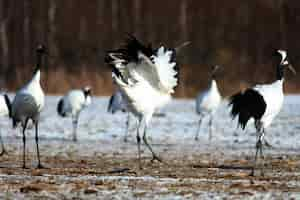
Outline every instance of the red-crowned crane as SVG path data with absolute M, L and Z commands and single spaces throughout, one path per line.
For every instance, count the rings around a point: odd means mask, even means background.
M 59 100 L 57 106 L 57 110 L 58 114 L 62 117 L 70 117 L 72 118 L 73 130 L 73 141 L 76 142 L 77 140 L 77 129 L 79 117 L 79 115 L 84 108 L 91 104 L 91 88 L 89 87 L 83 87 L 85 88 L 71 90 L 63 97 Z
M 120 90 L 118 90 L 110 97 L 109 101 L 107 111 L 113 114 L 114 114 L 118 111 L 126 112 L 127 113 L 126 126 L 126 131 L 124 135 L 124 142 L 127 142 L 129 132 L 130 116 L 130 112 L 128 108 L 127 108 L 128 106 L 125 98 L 121 96 L 123 95 L 122 94 Z
M 151 152 L 154 160 L 162 161 L 156 154 L 148 142 L 146 133 L 150 121 L 155 110 L 163 106 L 171 100 L 171 95 L 178 83 L 178 70 L 175 58 L 175 50 L 162 46 L 157 49 L 153 49 L 150 45 L 144 45 L 134 37 L 130 36 L 127 41 L 126 44 L 119 49 L 107 52 L 105 60 L 112 68 L 112 78 L 119 88 L 128 103 L 128 109 L 139 119 L 139 125 L 137 129 L 137 137 L 139 165 L 141 168 L 140 149 L 140 143 L 141 141 L 139 131 L 144 123 L 144 127 L 143 140 L 145 144 Z
M 284 71 L 287 66 L 292 72 L 296 73 L 294 69 L 290 64 L 287 57 L 287 52 L 283 50 L 277 50 L 276 54 L 281 57 L 277 66 L 276 77 L 276 81 L 270 84 L 257 85 L 253 87 L 240 92 L 230 97 L 229 105 L 232 105 L 231 115 L 234 118 L 238 116 L 238 124 L 244 129 L 247 123 L 250 118 L 254 118 L 257 134 L 256 151 L 254 161 L 254 165 L 252 169 L 251 175 L 254 175 L 254 171 L 258 154 L 259 151 L 262 159 L 263 159 L 263 143 L 266 130 L 280 111 L 283 103 L 284 97 L 283 91 L 284 75 Z
M 11 112 L 11 116 L 13 123 L 13 127 L 16 127 L 20 122 L 22 127 L 23 141 L 23 168 L 26 168 L 25 154 L 26 150 L 26 137 L 25 132 L 27 125 L 28 121 L 31 119 L 35 127 L 35 138 L 37 151 L 38 163 L 37 167 L 42 168 L 40 160 L 40 156 L 38 139 L 38 125 L 40 117 L 40 113 L 44 106 L 45 96 L 40 84 L 40 80 L 42 60 L 43 57 L 46 53 L 46 48 L 42 45 L 38 45 L 36 51 L 37 57 L 37 61 L 33 76 L 31 80 L 27 84 L 17 91 L 12 103 Z
M 9 98 L 7 94 L 3 94 L 1 95 L 0 96 L 0 116 L 9 116 L 10 118 L 11 114 L 11 103 Z M 6 153 L 7 153 L 5 149 L 2 137 L 2 135 L 0 132 L 0 140 L 2 149 L 0 153 L 0 157 L 1 156 Z
M 195 140 L 198 140 L 198 138 L 201 126 L 202 120 L 207 116 L 209 116 L 209 141 L 211 140 L 212 136 L 212 125 L 213 115 L 219 106 L 221 102 L 222 98 L 219 91 L 216 80 L 216 73 L 220 67 L 217 65 L 212 68 L 210 85 L 208 89 L 198 94 L 196 98 L 196 112 L 200 117 L 197 130 L 195 137 Z

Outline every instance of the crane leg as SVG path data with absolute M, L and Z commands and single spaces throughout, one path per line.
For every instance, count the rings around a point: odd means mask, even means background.
M 209 126 L 209 141 L 211 141 L 212 137 L 212 127 L 213 117 L 214 116 L 210 115 Z
M 126 124 L 126 131 L 124 137 L 124 142 L 127 142 L 128 141 L 129 129 L 130 118 L 130 114 L 128 111 L 127 115 Z
M 256 151 L 254 160 L 254 164 L 252 170 L 251 175 L 254 176 L 254 172 L 257 162 L 258 153 L 259 153 L 262 161 L 261 169 L 261 173 L 262 175 L 264 174 L 263 171 L 264 164 L 263 160 L 264 162 L 263 147 L 263 142 L 262 144 L 264 137 L 264 130 L 260 131 L 259 130 L 259 134 L 256 144 Z
M 0 139 L 2 150 L 0 153 L 0 156 L 4 156 L 2 155 L 7 154 L 7 152 L 4 146 L 4 145 L 1 133 L 0 134 Z
M 72 140 L 75 142 L 77 142 L 77 134 L 78 120 L 79 116 L 77 114 L 76 116 L 72 118 L 73 130 L 73 136 Z
M 137 141 L 138 153 L 138 158 L 139 168 L 141 169 L 142 168 L 141 165 L 141 148 L 140 150 L 141 139 L 139 133 L 140 128 L 141 124 L 141 120 L 140 119 L 138 125 L 137 129 L 137 133 L 136 137 Z
M 25 170 L 26 166 L 26 160 L 25 156 L 27 155 L 25 155 L 26 149 L 26 137 L 25 132 L 27 125 L 29 119 L 27 118 L 25 121 L 25 125 L 24 123 L 22 132 L 23 136 L 23 164 L 22 168 L 24 168 Z
M 199 136 L 201 125 L 203 117 L 201 116 L 200 115 L 200 119 L 199 119 L 197 131 L 195 136 L 195 140 L 198 141 L 199 137 L 198 139 Z
M 151 152 L 152 154 L 152 161 L 151 159 L 152 163 L 155 159 L 156 160 L 160 162 L 162 162 L 162 159 L 158 157 L 154 151 L 153 150 L 150 144 L 148 143 L 146 134 L 147 130 L 147 126 L 145 123 L 143 138 L 143 140 L 145 144 Z
M 40 160 L 39 144 L 38 141 L 39 143 L 38 132 L 38 121 L 36 121 L 35 124 L 35 138 L 36 144 L 37 154 L 38 160 L 38 164 L 37 168 L 44 168 L 41 163 Z

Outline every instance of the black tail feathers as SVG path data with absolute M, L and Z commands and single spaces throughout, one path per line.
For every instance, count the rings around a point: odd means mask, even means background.
M 63 108 L 64 107 L 63 104 L 63 102 L 64 104 L 63 99 L 60 99 L 57 106 L 57 112 L 60 116 L 65 117 L 66 115 Z
M 266 109 L 266 104 L 263 97 L 258 91 L 251 89 L 247 89 L 246 91 L 242 92 L 240 92 L 230 97 L 229 103 L 232 107 L 231 113 L 230 113 L 233 119 L 237 116 L 238 116 L 238 124 L 243 128 L 241 129 L 245 129 L 245 128 L 249 119 L 253 117 L 255 120 L 259 120 L 263 115 Z

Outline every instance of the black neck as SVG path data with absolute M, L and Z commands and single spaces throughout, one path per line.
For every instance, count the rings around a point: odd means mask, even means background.
M 9 98 L 7 94 L 4 94 L 5 102 L 9 112 L 9 116 L 11 119 L 12 115 L 12 106 Z
M 84 90 L 83 91 L 85 98 L 86 98 L 90 95 L 90 91 Z
M 42 53 L 38 52 L 37 53 L 36 68 L 35 67 L 34 73 L 36 73 L 40 68 L 42 64 Z
M 284 77 L 284 66 L 283 66 L 279 64 L 277 68 L 276 75 L 276 80 L 282 80 Z
M 211 78 L 211 80 L 215 80 L 216 78 L 216 77 L 215 73 L 212 73 Z

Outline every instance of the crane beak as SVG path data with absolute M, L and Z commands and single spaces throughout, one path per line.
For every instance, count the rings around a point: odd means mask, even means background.
M 214 72 L 218 71 L 223 67 L 219 65 L 215 65 L 213 69 Z
M 296 70 L 294 68 L 290 63 L 288 66 L 288 70 L 289 68 L 293 74 L 296 74 Z
M 190 45 L 192 43 L 189 41 L 185 41 L 185 42 L 176 47 L 175 46 L 175 51 L 178 52 L 183 48 L 186 46 Z

